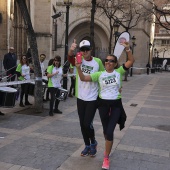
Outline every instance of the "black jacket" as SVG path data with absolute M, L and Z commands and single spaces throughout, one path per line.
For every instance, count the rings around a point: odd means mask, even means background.
M 14 69 L 16 69 L 17 63 L 17 56 L 13 53 L 14 54 L 10 53 L 8 53 L 4 55 L 3 65 L 5 70 L 7 70 L 14 67 Z
M 122 104 L 122 100 L 121 99 L 113 100 L 106 100 L 98 98 L 98 107 L 100 107 L 104 106 L 106 110 L 106 113 L 110 113 L 109 112 L 112 107 L 119 107 L 121 111 L 121 114 L 119 119 L 117 123 L 119 124 L 119 129 L 121 130 L 125 127 L 125 123 L 127 118 L 125 111 Z

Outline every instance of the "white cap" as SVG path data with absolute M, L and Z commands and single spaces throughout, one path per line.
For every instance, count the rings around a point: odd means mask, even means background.
M 8 49 L 13 50 L 14 50 L 14 47 L 11 47 Z
M 80 48 L 85 47 L 90 47 L 90 42 L 88 40 L 84 40 L 80 42 L 79 46 Z

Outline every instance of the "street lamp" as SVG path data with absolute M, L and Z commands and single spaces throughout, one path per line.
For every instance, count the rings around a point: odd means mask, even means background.
M 165 53 L 167 50 L 168 49 L 164 48 L 163 57 L 164 58 Z
M 147 75 L 149 75 L 150 63 L 150 50 L 152 46 L 151 42 L 150 44 L 149 42 L 149 53 L 148 62 L 146 66 L 147 68 Z M 151 71 L 152 73 L 152 70 Z
M 156 66 L 156 57 L 157 49 L 155 47 L 154 52 L 153 65 L 155 69 Z
M 158 61 L 159 55 L 159 51 L 155 52 L 157 53 L 156 62 L 156 70 L 158 73 Z
M 65 65 L 64 63 L 63 69 L 63 73 L 66 74 L 68 70 L 68 64 L 65 64 L 67 63 L 68 49 L 68 37 L 69 23 L 69 9 L 72 4 L 72 0 L 63 0 L 64 4 L 66 7 L 66 22 L 65 37 L 65 50 L 64 61 Z M 66 89 L 67 89 L 67 77 L 63 77 L 63 88 Z
M 132 51 L 132 55 L 134 52 L 134 47 L 136 46 L 135 41 L 136 41 L 136 37 L 134 36 L 131 38 L 132 42 L 132 47 L 131 45 Z M 130 71 L 130 75 L 132 78 L 133 70 L 133 64 Z
M 150 44 L 149 42 L 149 52 L 148 63 L 150 66 L 150 50 L 152 46 L 151 42 Z
M 119 34 L 118 30 L 120 25 L 119 25 L 118 21 L 115 21 L 114 26 L 113 24 L 114 30 L 115 39 L 115 43 L 116 45 L 117 38 L 119 35 Z

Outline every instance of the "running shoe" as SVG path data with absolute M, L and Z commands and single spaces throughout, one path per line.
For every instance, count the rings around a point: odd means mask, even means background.
M 109 163 L 109 158 L 104 158 L 102 168 L 102 170 L 109 170 L 109 166 L 110 162 Z
M 90 146 L 85 146 L 84 150 L 81 152 L 81 156 L 88 156 L 90 152 Z
M 96 156 L 97 150 L 97 144 L 98 144 L 96 140 L 95 139 L 95 143 L 90 145 L 90 156 L 92 157 Z
M 63 112 L 58 109 L 54 109 L 53 112 L 59 114 L 63 114 L 61 113 Z

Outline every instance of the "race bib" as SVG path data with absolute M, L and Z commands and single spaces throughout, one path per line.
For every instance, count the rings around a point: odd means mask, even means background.
M 111 86 L 116 86 L 118 84 L 115 77 L 113 76 L 109 76 L 102 79 L 102 85 L 104 86 L 108 86 L 106 85 Z
M 91 74 L 93 71 L 92 72 L 93 68 L 93 67 L 85 65 L 82 65 L 82 72 L 86 74 Z

